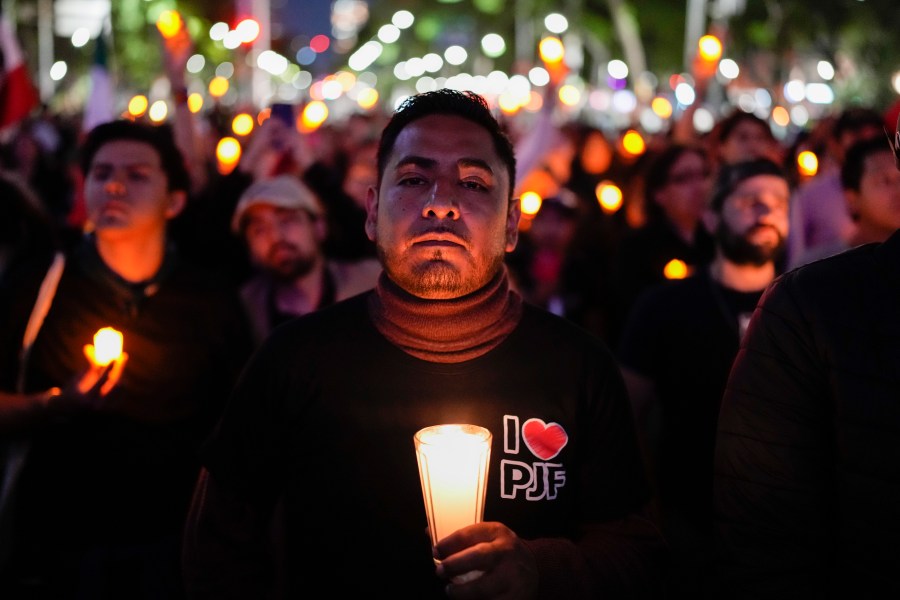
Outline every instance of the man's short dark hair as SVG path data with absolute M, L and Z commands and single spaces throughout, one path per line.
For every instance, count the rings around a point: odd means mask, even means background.
M 841 168 L 841 183 L 843 189 L 859 191 L 861 181 L 865 167 L 865 162 L 869 156 L 882 152 L 892 154 L 892 150 L 889 144 L 880 137 L 870 139 L 864 139 L 852 145 L 848 150 Z
M 884 120 L 881 114 L 872 108 L 859 106 L 853 106 L 847 108 L 840 112 L 833 125 L 831 133 L 833 139 L 840 140 L 844 133 L 866 127 L 871 127 L 881 130 L 884 128 Z
M 181 152 L 175 142 L 171 128 L 167 125 L 153 125 L 121 119 L 98 125 L 90 131 L 81 147 L 80 158 L 80 165 L 85 176 L 89 171 L 93 160 L 97 152 L 106 144 L 114 141 L 125 140 L 145 143 L 153 147 L 159 156 L 161 167 L 167 177 L 169 191 L 190 191 L 190 178 Z
M 775 139 L 768 122 L 754 114 L 746 112 L 740 109 L 736 109 L 728 115 L 719 121 L 714 131 L 715 139 L 718 143 L 723 143 L 727 140 L 738 125 L 744 122 L 752 123 L 760 127 L 770 139 Z
M 401 131 L 408 125 L 418 119 L 433 115 L 453 115 L 472 121 L 487 130 L 493 140 L 495 149 L 507 168 L 510 185 L 510 196 L 515 185 L 516 161 L 512 143 L 493 114 L 484 98 L 474 92 L 453 90 L 447 88 L 410 96 L 401 103 L 382 132 L 377 152 L 378 182 L 380 186 L 387 162 Z

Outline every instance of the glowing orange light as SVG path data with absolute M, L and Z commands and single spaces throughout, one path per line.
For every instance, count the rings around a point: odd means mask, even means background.
M 550 64 L 559 63 L 563 60 L 565 52 L 564 47 L 560 39 L 554 36 L 549 36 L 544 38 L 543 38 L 539 44 L 539 53 L 542 60 L 546 63 Z
M 558 97 L 562 103 L 567 106 L 575 106 L 581 101 L 581 92 L 575 85 L 564 85 L 559 88 Z
M 781 106 L 776 106 L 772 112 L 772 118 L 775 123 L 780 126 L 785 127 L 790 124 L 790 115 L 788 111 L 785 107 Z
M 217 99 L 221 97 L 229 90 L 229 83 L 227 79 L 220 76 L 215 76 L 210 82 L 208 88 L 210 95 Z
M 703 35 L 698 42 L 698 48 L 700 57 L 704 60 L 709 62 L 713 62 L 717 61 L 721 58 L 723 49 L 721 41 L 715 35 Z
M 675 258 L 671 259 L 664 267 L 663 272 L 665 279 L 683 279 L 687 277 L 690 272 L 686 263 L 679 259 Z
M 360 92 L 357 98 L 357 103 L 362 109 L 367 110 L 375 107 L 379 100 L 379 93 L 373 88 L 367 88 Z
M 611 214 L 616 212 L 621 208 L 623 201 L 623 194 L 620 188 L 609 180 L 600 182 L 595 189 L 595 194 L 601 208 L 605 212 Z
M 235 134 L 241 136 L 245 136 L 251 133 L 254 127 L 254 121 L 251 115 L 245 113 L 237 114 L 232 121 L 232 129 Z
M 635 130 L 629 130 L 624 135 L 622 139 L 622 147 L 625 153 L 631 156 L 638 156 L 644 153 L 646 149 L 646 144 L 640 133 Z
M 497 99 L 499 107 L 504 114 L 511 115 L 515 114 L 521 108 L 521 104 L 515 95 L 508 92 L 503 92 Z
M 149 105 L 147 97 L 143 95 L 136 95 L 128 102 L 128 114 L 134 117 L 138 117 L 144 114 L 147 110 Z
M 543 200 L 539 194 L 533 191 L 526 191 L 520 195 L 520 205 L 523 216 L 532 217 L 537 214 L 541 207 Z
M 170 39 L 174 37 L 180 32 L 183 27 L 183 21 L 181 15 L 176 10 L 166 10 L 161 13 L 156 22 L 156 25 L 162 36 L 166 39 Z
M 817 173 L 819 162 L 816 154 L 811 151 L 806 150 L 799 153 L 796 160 L 799 173 L 804 176 L 813 176 Z
M 236 138 L 226 136 L 219 140 L 216 149 L 216 155 L 220 174 L 226 174 L 230 173 L 240 160 L 242 150 L 240 144 Z
M 670 118 L 673 113 L 673 107 L 671 102 L 667 98 L 661 97 L 655 97 L 651 103 L 651 108 L 656 115 L 664 119 Z
M 202 109 L 204 102 L 203 96 L 200 94 L 195 92 L 190 94 L 187 101 L 189 110 L 192 113 L 198 113 Z
M 300 117 L 301 130 L 305 132 L 309 132 L 315 130 L 324 123 L 327 118 L 329 113 L 327 105 L 321 101 L 315 100 L 308 103 L 304 108 Z
M 123 334 L 111 327 L 104 327 L 97 331 L 93 337 L 93 346 L 94 348 L 93 361 L 96 366 L 106 366 L 117 359 L 122 355 L 123 347 Z
M 525 109 L 530 112 L 537 112 L 542 108 L 543 104 L 543 98 L 541 94 L 534 90 L 530 90 L 529 97 L 525 105 Z
M 262 125 L 271 115 L 271 110 L 270 106 L 265 108 L 261 109 L 257 116 L 257 124 Z

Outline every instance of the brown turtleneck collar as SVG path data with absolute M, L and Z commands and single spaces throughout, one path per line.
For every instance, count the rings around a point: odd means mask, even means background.
M 377 329 L 391 342 L 409 354 L 426 361 L 441 363 L 458 363 L 482 356 L 497 346 L 514 330 L 522 315 L 522 297 L 510 287 L 505 265 L 497 275 L 484 287 L 464 297 L 446 300 L 426 300 L 413 295 L 399 287 L 382 272 L 368 305 L 370 314 Z

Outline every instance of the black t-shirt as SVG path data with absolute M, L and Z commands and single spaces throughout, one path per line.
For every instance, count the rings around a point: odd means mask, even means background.
M 388 342 L 376 331 L 366 309 L 366 294 L 294 320 L 273 333 L 248 366 L 217 430 L 205 448 L 204 463 L 218 483 L 265 511 L 284 493 L 289 589 L 302 589 L 311 578 L 327 582 L 331 592 L 383 589 L 392 597 L 440 597 L 440 585 L 434 573 L 413 439 L 418 428 L 441 423 L 471 423 L 489 428 L 493 437 L 484 519 L 502 521 L 524 538 L 577 536 L 580 523 L 606 521 L 637 511 L 648 497 L 623 384 L 612 355 L 600 341 L 560 318 L 527 305 L 520 325 L 500 346 L 478 358 L 458 364 L 437 364 L 414 358 Z
M 623 365 L 653 381 L 661 409 L 661 421 L 658 444 L 655 450 L 659 491 L 664 508 L 673 507 L 707 528 L 711 523 L 712 497 L 712 467 L 716 422 L 729 371 L 739 348 L 741 323 L 751 314 L 762 292 L 740 292 L 719 286 L 704 270 L 692 277 L 652 287 L 639 297 L 626 322 L 617 355 Z

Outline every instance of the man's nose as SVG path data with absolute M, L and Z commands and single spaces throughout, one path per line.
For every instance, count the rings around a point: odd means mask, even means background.
M 447 182 L 439 181 L 435 181 L 431 191 L 423 209 L 423 217 L 428 218 L 433 218 L 457 220 L 460 216 L 459 209 L 455 195 L 455 186 Z
M 112 178 L 104 184 L 104 188 L 106 192 L 111 195 L 119 196 L 124 195 L 125 191 L 125 187 L 124 182 L 117 178 Z

